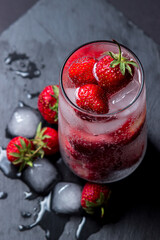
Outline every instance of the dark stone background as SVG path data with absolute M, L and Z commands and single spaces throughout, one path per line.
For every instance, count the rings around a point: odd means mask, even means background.
M 160 88 L 160 62 L 159 49 L 158 30 L 154 30 L 159 26 L 160 19 L 158 15 L 159 8 L 158 1 L 144 1 L 139 1 L 129 2 L 126 0 L 119 1 L 93 0 L 41 0 L 24 15 L 25 11 L 31 7 L 36 1 L 24 0 L 0 0 L 0 31 L 3 32 L 0 37 L 0 111 L 1 115 L 0 128 L 0 145 L 6 147 L 9 139 L 5 137 L 5 128 L 8 121 L 19 100 L 23 101 L 30 106 L 35 107 L 37 99 L 27 99 L 26 94 L 28 92 L 35 93 L 42 90 L 45 86 L 54 83 L 58 83 L 60 70 L 64 60 L 71 50 L 83 43 L 88 41 L 100 39 L 115 39 L 132 49 L 141 60 L 145 70 L 147 90 L 148 134 L 148 146 L 145 158 L 140 167 L 128 178 L 115 184 L 115 196 L 117 207 L 115 214 L 120 214 L 120 218 L 117 222 L 104 225 L 97 233 L 93 234 L 94 230 L 94 223 L 91 221 L 90 228 L 84 230 L 89 232 L 88 240 L 117 240 L 121 239 L 126 240 L 158 240 L 160 237 L 160 231 L 159 224 L 160 220 L 159 173 L 160 165 L 159 161 L 160 155 L 160 114 L 159 112 L 160 100 L 159 92 Z M 29 189 L 21 180 L 12 180 L 4 176 L 0 170 L 0 191 L 7 191 L 8 197 L 4 200 L 0 200 L 0 215 L 1 219 L 0 228 L 0 240 L 18 240 L 45 239 L 45 232 L 38 226 L 29 231 L 23 232 L 19 232 L 18 225 L 31 223 L 33 219 L 23 219 L 19 213 L 23 210 L 31 210 L 38 205 L 37 200 L 29 201 L 24 200 L 24 191 L 29 191 Z M 8 66 L 4 63 L 4 59 L 13 51 L 17 51 L 21 53 L 26 53 L 32 61 L 36 62 L 38 67 L 45 65 L 40 77 L 32 80 L 28 79 L 23 79 L 19 76 L 15 76 L 14 72 L 9 71 Z M 75 230 L 81 218 L 71 216 L 65 227 L 59 240 L 75 240 Z M 81 240 L 87 240 L 82 235 Z M 56 237 L 50 240 L 58 240 Z
M 119 10 L 130 20 L 142 29 L 144 30 L 144 32 L 158 43 L 160 44 L 160 36 L 159 32 L 160 26 L 160 17 L 159 13 L 160 7 L 160 1 L 158 0 L 140 0 L 142 1 L 136 0 L 132 1 L 124 0 L 118 1 L 120 0 L 109 0 L 109 2 Z M 1 32 L 5 29 L 24 13 L 34 4 L 39 0 L 15 0 L 17 1 L 9 0 L 0 0 L 0 32 Z

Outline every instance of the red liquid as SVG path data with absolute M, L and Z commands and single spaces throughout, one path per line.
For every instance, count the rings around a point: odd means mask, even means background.
M 142 87 L 141 67 L 134 74 L 133 82 L 124 89 L 115 94 L 110 96 L 109 103 L 110 110 L 108 115 L 96 116 L 77 109 L 74 105 L 75 103 L 76 91 L 75 87 L 71 82 L 68 75 L 68 68 L 76 58 L 83 56 L 101 57 L 101 53 L 105 51 L 110 51 L 111 47 L 115 51 L 115 46 L 112 44 L 107 45 L 107 43 L 96 43 L 81 48 L 69 58 L 63 70 L 62 79 L 63 89 L 60 89 L 59 104 L 59 137 L 61 153 L 64 161 L 75 174 L 87 180 L 102 183 L 104 183 L 116 181 L 125 177 L 132 173 L 140 163 L 144 155 L 146 147 L 146 107 L 145 86 Z M 123 49 L 124 53 L 132 57 L 131 53 L 127 50 Z M 66 94 L 72 103 L 69 102 L 65 95 Z M 128 107 L 122 111 L 120 110 L 126 107 Z M 136 60 L 134 55 L 133 57 L 134 61 Z

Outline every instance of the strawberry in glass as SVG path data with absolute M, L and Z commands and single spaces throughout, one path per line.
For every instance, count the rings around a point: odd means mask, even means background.
M 113 40 L 114 41 L 98 41 L 87 43 L 77 49 L 67 58 L 62 69 L 60 82 L 58 119 L 59 123 L 59 146 L 64 161 L 69 168 L 78 176 L 88 181 L 98 183 L 107 183 L 117 181 L 126 177 L 132 173 L 140 165 L 145 153 L 147 140 L 146 125 L 146 93 L 143 68 L 137 56 L 130 50 L 126 47 Z

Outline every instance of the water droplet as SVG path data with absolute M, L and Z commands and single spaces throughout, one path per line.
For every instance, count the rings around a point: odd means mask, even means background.
M 6 192 L 0 192 L 0 199 L 6 199 L 8 195 Z
M 10 53 L 4 60 L 7 65 L 12 65 L 12 67 L 9 67 L 9 70 L 15 72 L 15 74 L 22 77 L 23 78 L 28 78 L 30 79 L 35 78 L 40 76 L 41 74 L 40 70 L 38 69 L 36 63 L 35 63 L 29 59 L 29 58 L 26 54 L 22 53 L 12 52 L 14 53 Z
M 37 194 L 32 192 L 24 192 L 25 198 L 27 200 L 32 200 L 36 198 L 37 198 Z
M 24 218 L 29 218 L 33 215 L 29 212 L 27 212 L 23 211 L 22 213 L 21 211 L 21 216 Z
M 79 239 L 81 231 L 86 221 L 86 217 L 83 217 L 79 225 L 78 226 L 76 233 L 76 239 Z
M 23 103 L 25 102 L 19 101 L 18 104 L 19 107 L 24 107 L 25 104 Z
M 22 231 L 28 230 L 33 228 L 34 227 L 39 224 L 39 223 L 43 217 L 45 212 L 47 211 L 50 212 L 50 207 L 51 197 L 51 193 L 49 193 L 49 195 L 45 197 L 41 202 L 40 200 L 40 210 L 37 214 L 37 218 L 36 218 L 35 222 L 32 223 L 32 224 L 24 226 L 25 225 L 19 225 L 19 230 Z
M 26 98 L 31 99 L 35 98 L 39 96 L 40 92 L 33 93 L 29 93 L 28 91 L 27 96 L 28 97 Z
M 45 234 L 46 239 L 49 239 L 50 235 L 50 231 L 48 229 L 47 231 L 46 229 Z

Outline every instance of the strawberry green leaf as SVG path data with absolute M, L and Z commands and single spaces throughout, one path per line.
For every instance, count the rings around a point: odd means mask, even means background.
M 44 152 L 41 148 L 41 151 L 39 151 L 40 157 L 43 158 L 44 156 Z
M 40 131 L 41 133 L 42 123 L 40 122 L 37 128 L 36 135 L 36 136 L 39 135 Z
M 24 161 L 20 166 L 19 171 L 20 172 L 24 169 L 25 165 L 26 165 Z
M 86 205 L 88 208 L 92 208 L 97 207 L 97 203 L 96 203 L 86 200 Z
M 43 129 L 42 127 L 40 134 L 39 132 L 39 136 L 41 139 L 43 135 L 47 128 L 45 126 Z
M 47 138 L 48 139 L 52 137 L 48 135 L 43 135 L 42 140 L 46 139 Z
M 93 215 L 94 213 L 94 209 L 92 208 L 83 208 L 86 212 L 87 213 Z
M 26 144 L 24 140 L 20 138 L 20 142 L 23 149 L 26 149 L 27 148 Z
M 33 167 L 33 163 L 30 161 L 28 161 L 27 164 L 28 165 L 31 167 Z
M 54 111 L 58 112 L 58 102 L 56 102 L 53 106 L 49 106 L 50 109 Z
M 22 147 L 17 144 L 14 144 L 20 152 L 22 148 L 20 148 Z
M 96 202 L 98 206 L 101 206 L 104 202 L 105 201 L 105 197 L 103 193 L 101 192 L 100 191 L 100 196 L 97 200 Z
M 58 114 L 57 112 L 54 118 L 55 121 L 58 121 Z
M 59 95 L 59 88 L 55 85 L 52 86 L 52 87 L 54 94 L 55 95 L 51 95 L 56 99 L 58 99 Z
M 13 152 L 11 153 L 8 154 L 14 157 L 20 157 L 22 155 L 20 153 Z
M 110 52 L 106 52 L 106 55 L 108 55 L 112 57 L 113 59 L 117 60 L 118 59 L 118 55 L 117 54 L 113 54 L 115 53 L 108 51 Z
M 20 163 L 22 163 L 22 158 L 20 158 L 12 162 L 15 166 L 16 165 Z
M 119 64 L 120 64 L 120 62 L 116 60 L 114 60 L 110 63 L 110 67 L 114 68 L 116 66 Z
M 136 67 L 138 67 L 138 65 L 133 61 L 126 61 L 125 63 L 131 64 L 132 65 Z
M 121 47 L 119 43 L 117 41 L 113 40 L 114 43 L 117 44 L 119 51 L 119 53 L 117 54 L 112 53 L 114 52 L 107 52 L 105 53 L 113 58 L 113 60 L 110 64 L 110 67 L 113 68 L 117 66 L 119 63 L 120 70 L 123 76 L 124 74 L 125 76 L 125 70 L 127 69 L 130 74 L 132 75 L 132 71 L 130 66 L 128 65 L 133 65 L 134 67 L 138 67 L 137 63 L 132 60 L 127 59 L 127 58 L 122 56 Z
M 32 146 L 30 141 L 27 147 L 28 152 L 31 148 Z
M 133 76 L 132 71 L 131 67 L 127 64 L 126 63 L 126 68 L 130 74 L 131 76 L 132 74 Z
M 100 194 L 99 198 L 97 198 L 96 202 L 93 202 L 86 200 L 86 206 L 90 208 L 98 207 L 104 204 L 105 200 L 105 197 L 103 193 L 101 191 Z
M 125 63 L 124 62 L 120 62 L 120 70 L 123 76 L 124 74 L 125 76 Z

